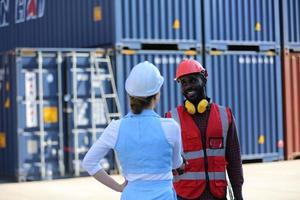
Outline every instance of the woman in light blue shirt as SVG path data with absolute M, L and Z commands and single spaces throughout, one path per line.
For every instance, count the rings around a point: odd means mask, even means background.
M 82 164 L 83 168 L 100 182 L 114 190 L 122 193 L 121 200 L 153 200 L 175 200 L 176 196 L 172 182 L 173 177 L 172 173 L 172 169 L 176 169 L 182 166 L 181 149 L 181 145 L 180 126 L 172 119 L 162 118 L 153 110 L 160 99 L 160 89 L 164 80 L 159 71 L 154 65 L 147 61 L 135 65 L 131 71 L 125 83 L 125 88 L 130 98 L 130 105 L 131 111 L 126 116 L 119 120 L 113 120 L 104 131 L 101 136 L 91 148 L 86 155 Z M 126 182 L 120 184 L 110 177 L 101 167 L 99 163 L 101 159 L 105 156 L 110 149 L 116 149 Z

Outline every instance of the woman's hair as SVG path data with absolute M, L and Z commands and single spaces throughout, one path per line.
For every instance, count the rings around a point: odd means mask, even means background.
M 129 96 L 130 100 L 130 106 L 132 113 L 136 114 L 140 114 L 143 110 L 146 107 L 150 105 L 151 101 L 157 94 L 154 95 L 146 97 L 137 97 Z

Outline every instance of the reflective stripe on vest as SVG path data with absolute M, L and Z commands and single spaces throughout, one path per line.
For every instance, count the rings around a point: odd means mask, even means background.
M 206 180 L 205 172 L 187 172 L 183 174 L 175 177 L 177 181 L 178 180 Z M 208 172 L 209 178 L 211 180 L 226 180 L 226 174 L 225 176 L 224 172 Z
M 183 153 L 184 158 L 187 159 L 195 159 L 199 158 L 204 157 L 204 151 L 202 150 L 198 150 L 200 151 L 195 151 L 191 152 Z M 224 156 L 225 150 L 226 149 L 213 149 L 215 150 L 210 149 L 206 149 L 207 156 Z
M 222 129 L 224 141 L 224 149 L 226 149 L 227 133 L 229 127 L 229 123 L 228 120 L 226 107 L 220 106 L 218 106 L 221 120 L 222 125 Z M 225 155 L 225 151 L 224 154 L 222 155 Z

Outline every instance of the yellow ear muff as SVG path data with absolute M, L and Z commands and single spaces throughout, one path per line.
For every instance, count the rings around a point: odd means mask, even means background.
M 202 99 L 199 103 L 197 107 L 197 111 L 200 113 L 204 113 L 205 112 L 208 105 L 209 104 L 207 100 L 206 99 Z
M 187 100 L 186 100 L 184 104 L 185 104 L 185 107 L 188 113 L 191 114 L 195 114 L 196 112 L 195 106 L 190 102 Z

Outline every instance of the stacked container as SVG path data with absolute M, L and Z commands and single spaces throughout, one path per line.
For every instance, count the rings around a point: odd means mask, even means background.
M 235 48 L 239 48 L 242 50 L 249 50 L 253 48 L 258 51 L 273 50 L 280 50 L 280 40 L 279 5 L 279 0 L 230 0 L 226 1 L 216 0 L 204 0 L 204 13 L 205 17 L 204 21 L 205 37 L 205 48 L 209 49 L 230 50 Z
M 300 2 L 296 0 L 287 0 L 282 2 L 282 22 L 283 54 L 283 75 L 284 107 L 285 139 L 285 155 L 286 159 L 293 159 L 300 158 L 300 117 L 299 113 L 300 105 L 299 106 L 300 98 L 300 32 L 300 23 L 299 19 L 300 11 Z
M 40 0 L 34 1 L 1 1 L 0 6 L 0 51 L 6 50 L 21 46 L 26 47 L 86 47 L 105 46 L 122 48 L 126 47 L 140 49 L 144 46 L 155 44 L 173 45 L 179 49 L 200 48 L 201 42 L 201 22 L 200 1 L 196 0 L 177 0 L 173 1 L 167 0 L 160 1 L 122 0 L 84 0 L 70 1 L 52 0 L 50 1 Z
M 168 50 L 182 52 L 181 58 L 184 56 L 183 50 L 187 51 L 191 50 L 193 55 L 198 53 L 202 48 L 202 18 L 201 1 L 197 0 L 177 0 L 173 1 L 169 0 L 156 1 L 132 0 L 79 0 L 75 2 L 62 2 L 59 0 L 53 0 L 49 1 L 39 0 L 37 1 L 16 1 L 15 4 L 11 1 L 6 2 L 1 13 L 3 21 L 0 24 L 0 38 L 6 38 L 0 41 L 0 50 L 23 46 L 28 47 L 104 47 L 115 49 L 114 55 L 117 55 L 115 65 L 116 73 L 124 75 L 121 68 L 123 63 L 119 62 L 121 54 L 119 52 L 126 49 L 139 51 L 141 50 Z M 130 64 L 137 63 L 146 59 L 141 58 Z M 123 83 L 117 87 L 124 87 Z M 123 77 L 118 83 L 125 80 Z M 125 105 L 122 104 L 125 112 Z M 173 78 L 175 74 L 170 74 Z M 162 54 L 167 54 L 163 51 Z
M 160 104 L 157 108 L 157 112 L 161 115 L 182 102 L 180 91 L 174 79 L 176 68 L 181 59 L 193 57 L 201 61 L 203 57 L 199 54 L 202 48 L 202 20 L 201 1 L 195 0 L 177 0 L 173 1 L 167 0 L 160 1 L 120 0 L 92 0 L 88 1 L 80 0 L 75 2 L 55 0 L 48 1 L 39 0 L 35 1 L 5 1 L 0 3 L 0 51 L 20 47 L 62 47 L 66 48 L 91 47 L 103 47 L 112 49 L 111 53 L 117 80 L 117 84 L 123 115 L 128 111 L 128 101 L 124 86 L 125 80 L 131 68 L 140 62 L 147 60 L 157 65 L 167 81 L 162 91 L 162 99 Z M 35 78 L 45 81 L 49 80 L 53 82 L 55 90 L 50 89 L 52 96 L 44 100 L 41 93 L 42 103 L 50 101 L 46 109 L 34 107 L 33 113 L 37 112 L 40 116 L 47 111 L 48 115 L 53 117 L 54 122 L 49 125 L 59 137 L 59 147 L 64 146 L 64 152 L 59 161 L 61 174 L 74 175 L 79 176 L 84 174 L 79 164 L 89 146 L 95 141 L 105 126 L 101 121 L 103 116 L 97 117 L 101 120 L 95 120 L 93 109 L 97 103 L 100 109 L 107 109 L 99 100 L 95 105 L 93 98 L 99 99 L 99 92 L 89 93 L 93 87 L 91 83 L 90 59 L 89 55 L 76 56 L 79 67 L 73 70 L 74 61 L 70 50 L 67 56 L 67 50 L 62 50 L 62 65 L 65 70 L 61 71 L 56 70 L 59 64 L 54 64 L 57 54 L 56 49 L 53 53 L 53 73 L 45 78 Z M 7 134 L 9 132 L 16 136 L 16 130 L 8 130 L 5 126 L 6 122 L 0 125 L 0 147 L 6 145 L 3 141 L 8 141 Z M 16 118 L 19 114 L 22 119 L 28 118 L 20 114 L 18 106 L 15 102 L 13 114 L 6 112 L 0 115 Z M 38 123 L 33 126 L 44 134 L 46 125 L 44 117 L 38 117 Z M 43 166 L 39 168 L 40 172 L 35 179 L 44 179 L 46 168 Z M 7 149 L 14 148 L 18 151 L 22 147 L 15 143 L 12 148 L 4 148 L 3 152 L 7 152 Z M 18 60 L 20 55 L 13 55 L 12 60 Z M 6 92 L 3 81 L 1 93 Z M 31 58 L 37 61 L 36 51 Z M 6 100 L 3 95 L 1 102 L 5 105 Z M 14 164 L 15 169 L 20 169 L 19 165 Z M 111 153 L 107 159 L 115 157 Z M 18 94 L 19 90 L 12 88 Z M 65 137 L 60 137 L 63 131 Z M 41 83 L 36 83 L 36 88 Z M 14 175 L 17 179 L 20 175 Z M 53 124 L 57 129 L 52 128 Z M 43 142 L 38 146 L 43 146 Z M 42 155 L 38 151 L 38 156 Z M 63 159 L 65 164 L 61 164 Z M 42 65 L 42 71 L 45 71 Z
M 179 84 L 174 80 L 177 66 L 182 59 L 187 58 L 192 58 L 202 62 L 202 56 L 195 51 L 178 51 L 166 50 L 162 51 L 146 50 L 119 50 L 114 52 L 116 70 L 117 82 L 118 93 L 120 98 L 120 102 L 122 106 L 122 112 L 126 114 L 129 110 L 129 106 L 128 97 L 124 85 L 126 78 L 127 78 L 132 67 L 142 61 L 147 60 L 157 66 L 165 80 L 161 90 L 161 99 L 159 103 L 156 108 L 159 115 L 164 116 L 165 113 L 183 102 L 183 97 L 181 93 Z
M 103 105 L 103 99 L 98 89 L 107 85 L 100 75 L 95 75 L 93 64 L 98 59 L 103 59 L 103 54 L 97 50 L 90 50 L 74 49 L 70 50 L 62 49 L 17 49 L 0 55 L 0 90 L 1 94 L 0 125 L 0 177 L 18 181 L 31 180 L 40 180 L 58 178 L 68 176 L 75 176 L 84 175 L 83 171 L 80 166 L 80 161 L 91 146 L 102 132 L 108 122 Z M 106 157 L 105 165 L 110 164 L 108 171 L 113 170 L 114 160 L 112 152 Z
M 229 106 L 232 110 L 236 119 L 236 125 L 238 130 L 243 160 L 259 160 L 267 161 L 283 159 L 283 141 L 282 108 L 281 73 L 281 68 L 280 55 L 267 55 L 263 52 L 243 52 L 225 51 L 217 55 L 211 54 L 206 56 L 206 65 L 209 75 L 207 86 L 208 94 L 213 100 L 223 105 Z
M 61 101 L 62 97 L 60 80 L 61 80 L 60 69 L 61 65 L 57 64 L 57 55 L 52 53 L 37 53 L 29 51 L 24 52 L 18 51 L 14 51 L 1 55 L 1 70 L 4 76 L 2 76 L 1 85 L 6 87 L 1 87 L 2 99 L 1 109 L 2 133 L 5 142 L 0 150 L 1 156 L 1 176 L 19 181 L 26 180 L 50 179 L 59 177 L 64 175 L 63 139 L 63 133 L 62 124 L 60 123 L 63 110 Z
M 202 22 L 201 1 L 195 0 L 181 0 L 169 1 L 171 0 L 155 1 L 126 0 L 124 1 L 115 1 L 115 19 L 116 27 L 114 48 L 111 55 L 113 56 L 116 75 L 118 92 L 123 114 L 126 114 L 129 110 L 129 106 L 128 97 L 124 85 L 126 79 L 132 67 L 140 62 L 147 60 L 156 65 L 160 70 L 166 81 L 161 91 L 161 100 L 155 111 L 162 116 L 172 108 L 182 103 L 182 96 L 178 85 L 174 80 L 176 69 L 179 62 L 184 58 L 195 58 L 202 62 L 202 57 L 200 54 L 202 47 Z
M 230 0 L 226 1 L 218 0 L 204 0 L 204 30 L 205 66 L 208 70 L 209 76 L 207 86 L 207 91 L 212 100 L 223 105 L 230 106 L 236 119 L 243 160 L 258 160 L 267 161 L 283 159 L 283 133 L 282 110 L 281 71 L 280 46 L 279 0 Z

